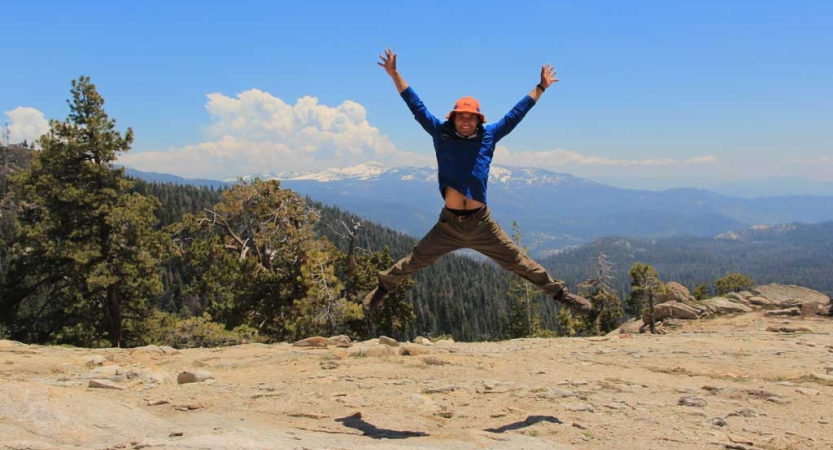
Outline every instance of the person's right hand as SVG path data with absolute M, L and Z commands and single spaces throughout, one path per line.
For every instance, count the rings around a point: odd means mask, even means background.
M 384 55 L 379 55 L 381 62 L 377 62 L 378 65 L 384 68 L 388 75 L 393 76 L 397 73 L 396 62 L 397 55 L 390 49 L 386 49 Z

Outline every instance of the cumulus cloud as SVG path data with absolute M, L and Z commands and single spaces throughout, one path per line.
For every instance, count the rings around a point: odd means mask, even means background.
M 34 108 L 21 106 L 5 112 L 9 119 L 9 136 L 11 143 L 19 143 L 24 141 L 33 142 L 37 140 L 40 136 L 48 132 L 49 128 L 49 124 L 42 112 Z
M 666 158 L 636 160 L 632 159 L 617 159 L 583 155 L 572 151 L 558 149 L 536 152 L 527 151 L 513 152 L 504 147 L 498 147 L 495 152 L 494 162 L 501 164 L 524 167 L 538 167 L 548 169 L 582 166 L 622 166 L 626 167 L 641 166 L 671 166 L 693 164 L 706 164 L 716 162 L 716 158 L 712 156 L 705 156 L 693 158 L 683 161 Z
M 421 166 L 430 165 L 434 160 L 433 155 L 422 155 L 398 150 L 388 138 L 368 123 L 365 107 L 355 102 L 348 100 L 335 107 L 320 104 L 316 97 L 304 96 L 291 105 L 267 92 L 252 88 L 232 98 L 219 93 L 208 94 L 206 108 L 212 119 L 206 142 L 183 147 L 123 155 L 118 162 L 143 170 L 163 171 L 192 176 L 223 177 L 255 173 L 260 174 L 347 166 L 374 160 L 390 166 L 410 165 Z

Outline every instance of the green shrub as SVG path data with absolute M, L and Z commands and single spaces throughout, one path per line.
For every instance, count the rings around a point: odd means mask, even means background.
M 145 323 L 145 329 L 142 335 L 142 341 L 134 344 L 139 345 L 145 345 L 149 344 L 170 346 L 179 349 L 188 348 L 229 346 L 255 342 L 262 342 L 257 330 L 247 325 L 241 325 L 229 331 L 222 324 L 212 321 L 211 315 L 205 314 L 201 316 L 182 319 L 173 314 L 155 311 Z

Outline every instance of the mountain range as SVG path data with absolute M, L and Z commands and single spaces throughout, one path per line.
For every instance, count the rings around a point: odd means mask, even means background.
M 714 236 L 756 225 L 768 225 L 797 222 L 812 223 L 833 220 L 833 196 L 792 195 L 751 198 L 730 197 L 703 189 L 681 188 L 656 191 L 618 188 L 570 175 L 534 168 L 521 168 L 492 165 L 489 182 L 489 205 L 495 218 L 508 230 L 514 220 L 518 223 L 524 236 L 524 243 L 534 255 L 583 244 L 604 236 L 625 236 L 655 238 L 679 236 Z M 264 175 L 258 178 L 280 180 L 283 186 L 323 203 L 335 205 L 393 229 L 421 237 L 432 227 L 443 204 L 436 180 L 436 169 L 424 167 L 388 167 L 371 162 L 354 166 L 302 173 L 284 173 Z M 206 185 L 217 182 L 209 180 L 192 180 L 153 173 L 153 180 L 141 172 L 129 170 L 129 174 L 146 180 Z M 222 180 L 227 184 L 253 176 Z

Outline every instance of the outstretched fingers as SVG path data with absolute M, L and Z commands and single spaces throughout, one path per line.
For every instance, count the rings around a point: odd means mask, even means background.
M 552 83 L 560 81 L 554 76 L 558 73 L 551 64 L 547 63 L 541 67 L 541 83 L 545 88 L 550 86 Z
M 384 54 L 380 54 L 379 57 L 381 61 L 376 63 L 380 66 L 384 68 L 389 73 L 395 72 L 396 68 L 396 61 L 397 55 L 389 48 L 385 50 Z

